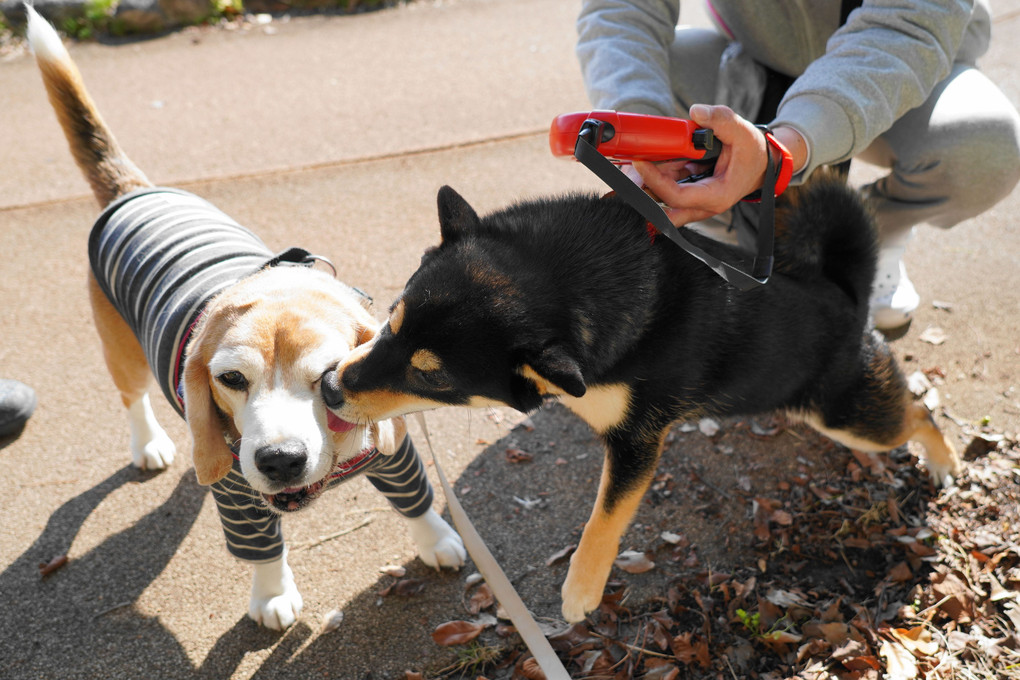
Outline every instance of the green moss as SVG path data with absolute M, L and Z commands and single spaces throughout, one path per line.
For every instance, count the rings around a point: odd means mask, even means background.
M 66 34 L 80 40 L 90 39 L 98 33 L 103 33 L 108 31 L 116 5 L 116 0 L 88 0 L 84 5 L 82 15 L 78 17 L 68 17 L 62 22 L 61 27 Z

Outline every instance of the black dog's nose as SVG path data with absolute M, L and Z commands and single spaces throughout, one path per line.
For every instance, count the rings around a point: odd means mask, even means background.
M 320 388 L 325 405 L 332 409 L 338 409 L 343 406 L 344 402 L 343 390 L 338 377 L 338 371 L 334 370 L 325 374 L 322 379 Z
M 268 478 L 274 481 L 285 483 L 295 480 L 303 474 L 307 460 L 307 454 L 304 444 L 292 440 L 277 444 L 263 446 L 256 451 L 254 457 L 256 468 Z

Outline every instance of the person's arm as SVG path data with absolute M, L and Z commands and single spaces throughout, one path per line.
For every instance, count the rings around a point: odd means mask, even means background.
M 787 93 L 771 126 L 778 140 L 791 151 L 796 183 L 804 180 L 819 165 L 836 163 L 858 154 L 906 112 L 924 102 L 938 82 L 947 75 L 967 29 L 973 1 L 941 0 L 917 8 L 915 3 L 890 0 L 870 0 L 829 40 L 827 53 L 812 63 Z M 724 146 L 713 176 L 696 183 L 676 185 L 674 181 L 690 173 L 690 167 L 639 163 L 634 166 L 646 185 L 668 206 L 671 220 L 678 225 L 707 218 L 727 210 L 751 192 L 761 188 L 766 160 L 764 139 L 751 124 L 725 107 L 693 106 L 690 115 L 700 125 L 712 128 Z
M 867 0 L 828 41 L 825 54 L 813 62 L 794 82 L 785 95 L 771 126 L 795 128 L 809 144 L 812 154 L 802 172 L 805 178 L 818 166 L 843 161 L 860 153 L 905 113 L 923 103 L 938 83 L 948 75 L 962 43 L 975 10 L 973 0 L 943 0 L 921 3 L 904 0 Z
M 589 98 L 594 108 L 660 115 L 676 116 L 678 112 L 672 93 L 669 71 L 669 47 L 672 43 L 679 14 L 679 0 L 642 0 L 635 2 L 624 0 L 585 0 L 577 22 L 578 40 L 576 48 Z

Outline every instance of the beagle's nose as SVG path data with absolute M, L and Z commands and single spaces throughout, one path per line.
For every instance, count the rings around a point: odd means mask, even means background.
M 334 370 L 327 373 L 321 380 L 320 388 L 325 405 L 329 408 L 334 409 L 338 409 L 343 406 L 344 402 L 343 389 L 338 377 L 338 371 Z
M 286 483 L 296 480 L 303 474 L 307 460 L 307 452 L 303 443 L 291 440 L 277 444 L 267 445 L 256 450 L 254 457 L 256 468 L 269 479 L 277 482 Z

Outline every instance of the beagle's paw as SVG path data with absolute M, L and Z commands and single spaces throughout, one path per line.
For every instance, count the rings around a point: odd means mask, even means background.
M 272 630 L 284 630 L 295 622 L 303 606 L 303 600 L 295 584 L 292 573 L 284 556 L 277 560 L 269 563 L 256 564 L 255 568 L 248 616 L 256 622 Z
M 133 466 L 143 470 L 161 470 L 167 468 L 173 461 L 176 454 L 176 448 L 174 443 L 158 423 L 152 410 L 148 395 L 147 394 L 130 406 L 128 411 L 131 436 L 131 450 Z
M 410 534 L 416 545 L 422 561 L 431 567 L 438 569 L 445 567 L 458 569 L 465 564 L 466 553 L 462 540 L 455 530 L 434 511 L 430 508 L 424 515 L 408 520 Z

